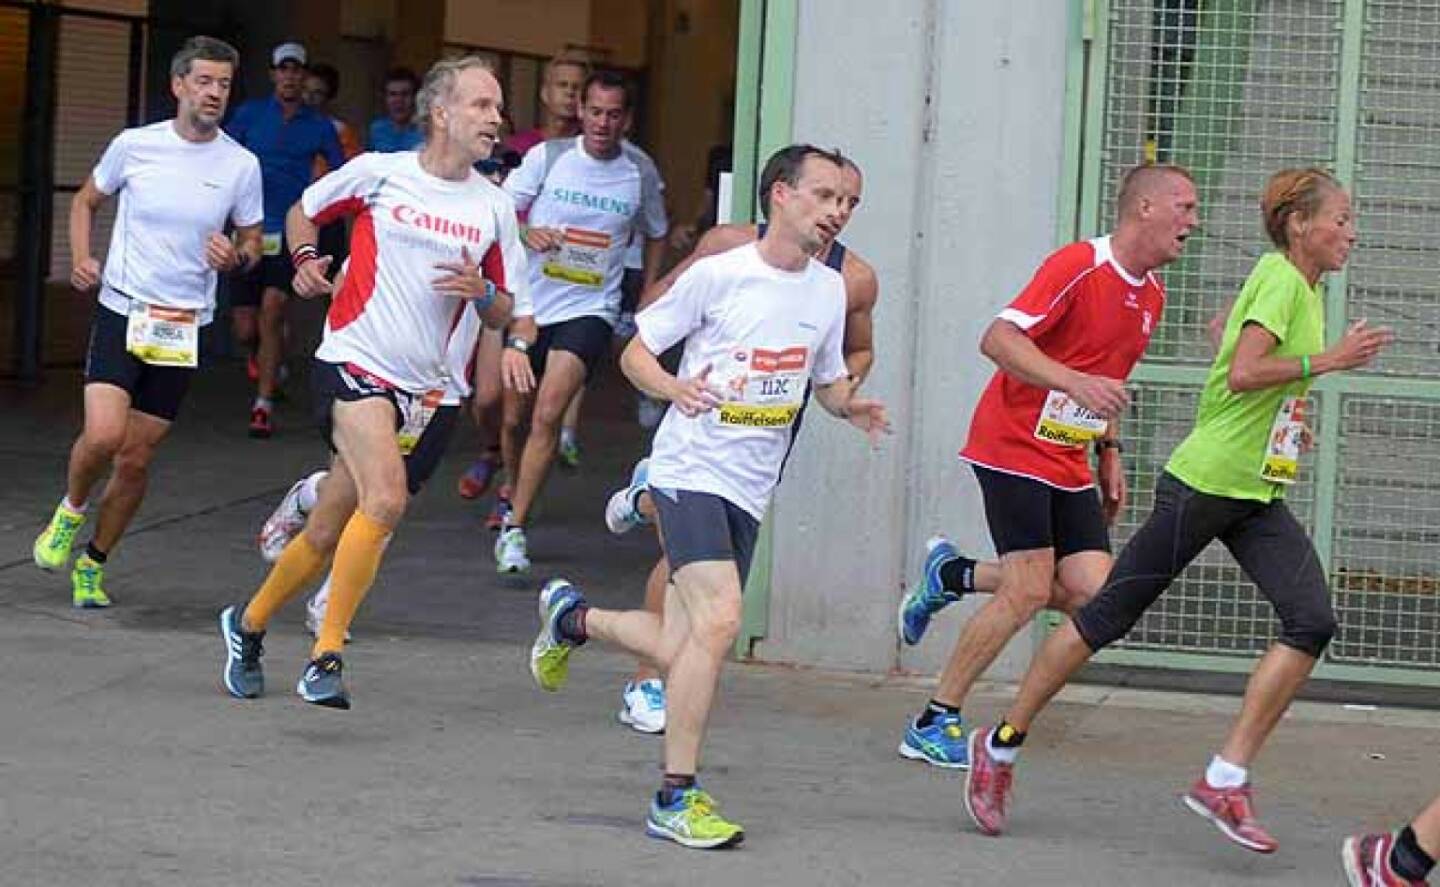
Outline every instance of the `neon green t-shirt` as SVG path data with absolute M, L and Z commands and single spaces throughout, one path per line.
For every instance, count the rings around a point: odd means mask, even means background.
M 1261 325 L 1279 340 L 1274 356 L 1297 358 L 1324 350 L 1323 294 L 1319 285 L 1310 286 L 1297 268 L 1282 253 L 1272 252 L 1260 258 L 1244 285 L 1229 316 L 1219 352 L 1213 364 L 1201 396 L 1194 429 L 1172 454 L 1166 470 L 1194 489 L 1213 495 L 1266 502 L 1283 496 L 1285 484 L 1262 477 L 1273 442 L 1286 432 L 1281 411 L 1308 393 L 1313 377 L 1262 390 L 1232 393 L 1226 384 L 1241 330 L 1247 322 Z

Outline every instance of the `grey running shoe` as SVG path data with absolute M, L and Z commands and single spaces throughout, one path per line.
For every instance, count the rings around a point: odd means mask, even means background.
M 342 675 L 343 663 L 339 653 L 328 652 L 308 663 L 296 688 L 298 695 L 306 702 L 318 705 L 345 710 L 350 709 L 350 701 L 344 686 Z
M 222 678 L 225 688 L 233 697 L 248 699 L 260 697 L 264 689 L 263 671 L 260 660 L 263 654 L 263 644 L 264 632 L 245 632 L 241 626 L 241 611 L 237 606 L 231 605 L 223 610 L 219 617 L 220 631 L 226 646 L 226 663 Z

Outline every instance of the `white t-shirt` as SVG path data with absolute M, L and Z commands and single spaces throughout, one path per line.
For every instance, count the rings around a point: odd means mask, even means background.
M 844 282 L 839 274 L 814 259 L 801 272 L 787 272 L 767 264 L 754 243 L 697 261 L 680 276 L 666 295 L 635 317 L 643 345 L 657 355 L 683 339 L 686 343 L 678 377 L 691 378 L 710 365 L 709 381 L 724 402 L 718 408 L 691 418 L 670 408 L 656 433 L 650 458 L 649 481 L 652 487 L 681 489 L 718 495 L 762 520 L 791 440 L 793 423 L 811 380 L 821 387 L 847 375 L 842 349 L 846 304 Z
M 627 140 L 623 143 L 625 148 L 641 166 L 643 174 L 653 178 L 658 184 L 662 208 L 663 207 L 665 184 L 652 158 L 642 149 Z M 625 255 L 624 266 L 626 271 L 643 271 L 645 237 L 638 229 L 633 232 Z
M 200 324 L 209 323 L 213 315 L 216 274 L 205 262 L 205 245 L 211 234 L 222 233 L 227 219 L 242 227 L 261 223 L 263 216 L 260 169 L 256 157 L 220 130 L 207 142 L 191 142 L 178 135 L 173 119 L 122 131 L 109 144 L 91 175 L 97 189 L 107 195 L 119 194 L 117 212 L 103 274 L 100 302 L 117 313 L 128 314 L 131 299 L 159 306 L 198 311 Z
M 431 281 L 445 273 L 434 266 L 439 262 L 460 260 L 463 247 L 481 266 L 481 274 L 524 304 L 526 287 L 523 248 L 519 242 L 513 202 L 473 168 L 465 181 L 446 181 L 422 170 L 417 152 L 364 153 L 309 186 L 301 197 L 302 210 L 320 225 L 347 214 L 354 215 L 348 273 L 331 304 L 317 358 L 331 363 L 351 363 L 404 391 L 417 394 L 446 387 L 450 374 L 445 357 L 452 333 L 467 308 L 466 301 L 434 292 Z
M 580 135 L 568 144 L 542 142 L 527 152 L 520 166 L 506 179 L 505 186 L 530 226 L 564 229 L 567 239 L 562 249 L 530 257 L 530 275 L 536 322 L 543 327 L 583 316 L 598 316 L 613 325 L 618 318 L 625 254 L 635 231 L 648 238 L 662 238 L 668 229 L 661 183 L 654 165 L 629 143 L 622 144 L 622 152 L 611 160 L 599 160 L 585 153 Z M 546 154 L 563 149 L 558 159 Z

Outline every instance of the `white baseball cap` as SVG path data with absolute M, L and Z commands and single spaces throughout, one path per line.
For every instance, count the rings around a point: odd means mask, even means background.
M 286 61 L 294 61 L 303 66 L 307 64 L 307 54 L 303 45 L 296 42 L 286 42 L 275 47 L 272 53 L 272 67 L 278 67 Z

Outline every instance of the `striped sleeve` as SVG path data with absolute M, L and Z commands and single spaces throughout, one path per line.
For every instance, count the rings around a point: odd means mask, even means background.
M 1082 241 L 1067 245 L 1049 256 L 1040 267 L 1024 289 L 997 317 L 1018 327 L 1034 340 L 1060 320 L 1068 311 L 1077 287 L 1096 267 L 1094 246 L 1088 242 Z

